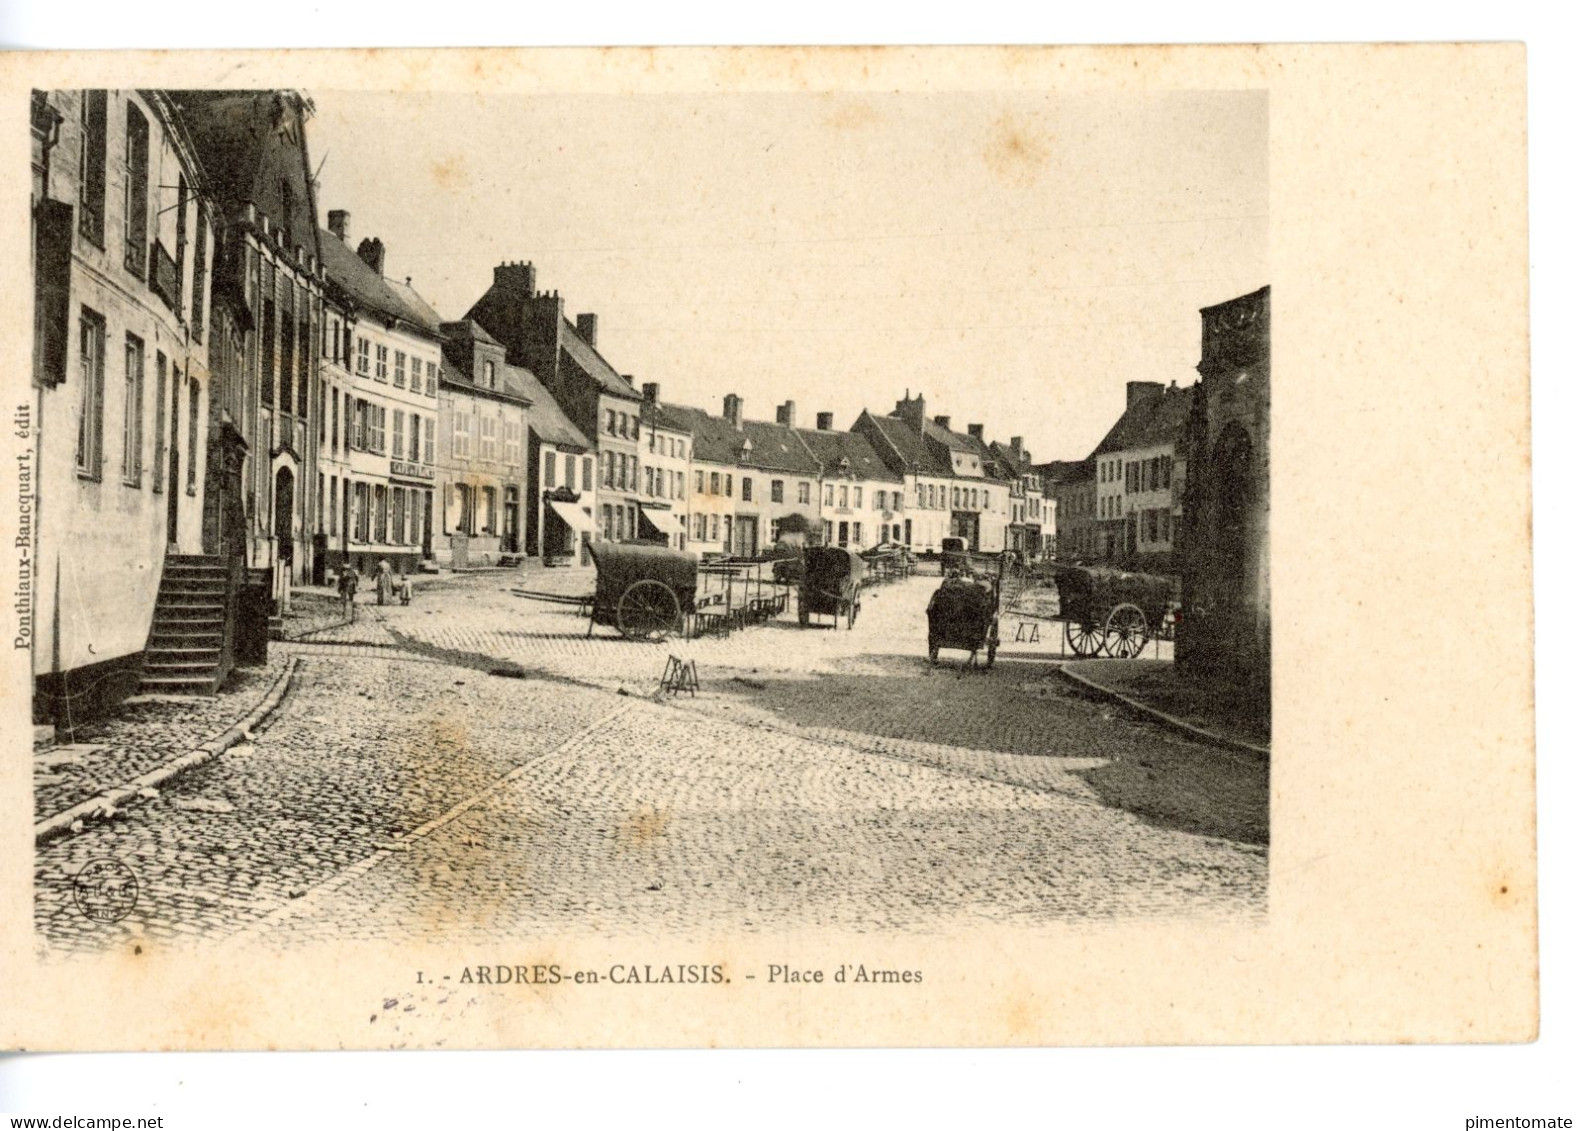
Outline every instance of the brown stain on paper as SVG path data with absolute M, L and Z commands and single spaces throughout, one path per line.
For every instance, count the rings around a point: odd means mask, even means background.
M 661 838 L 671 820 L 669 811 L 644 805 L 622 821 L 618 828 L 619 841 L 622 847 L 634 850 L 644 849 Z
M 882 115 L 870 102 L 856 98 L 837 96 L 828 96 L 822 122 L 826 128 L 838 132 L 853 132 L 879 125 L 882 121 Z
M 982 152 L 985 163 L 998 179 L 1017 186 L 1030 186 L 1040 177 L 1052 157 L 1054 140 L 1050 133 L 1028 116 L 1006 113 L 996 120 Z
M 461 191 L 468 187 L 468 179 L 461 157 L 452 156 L 433 163 L 430 172 L 436 186 L 441 189 Z

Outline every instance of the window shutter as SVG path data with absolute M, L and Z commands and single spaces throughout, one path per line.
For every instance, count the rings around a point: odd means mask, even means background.
M 67 375 L 70 337 L 70 275 L 74 210 L 72 206 L 60 201 L 46 199 L 39 201 L 35 222 L 35 380 L 48 388 L 64 383 Z

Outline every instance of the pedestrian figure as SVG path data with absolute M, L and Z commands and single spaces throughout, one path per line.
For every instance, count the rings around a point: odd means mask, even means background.
M 381 607 L 390 602 L 393 595 L 394 581 L 394 576 L 388 560 L 381 560 L 377 568 L 376 583 L 377 602 Z
M 400 578 L 398 588 L 402 606 L 410 605 L 412 597 L 412 585 L 409 577 L 403 572 Z
M 348 613 L 350 618 L 355 619 L 355 597 L 359 584 L 359 575 L 355 568 L 349 562 L 338 578 L 338 587 L 344 610 Z

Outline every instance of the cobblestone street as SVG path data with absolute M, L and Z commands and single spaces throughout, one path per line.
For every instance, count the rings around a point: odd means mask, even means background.
M 936 581 L 921 577 L 868 592 L 855 631 L 797 628 L 794 616 L 722 639 L 643 644 L 622 640 L 564 609 L 513 596 L 513 571 L 444 578 L 421 591 L 411 607 L 359 605 L 357 620 L 272 648 L 301 662 L 284 704 L 260 732 L 111 819 L 42 846 L 37 857 L 37 923 L 45 940 L 72 948 L 126 947 L 241 934 L 283 943 L 303 938 L 508 937 L 528 931 L 616 934 L 833 926 L 854 931 L 938 931 L 962 921 L 1034 922 L 1116 916 L 1261 913 L 1267 878 L 1267 764 L 1134 719 L 1052 677 L 1050 624 L 1040 644 L 1008 644 L 992 671 L 966 670 L 961 652 L 931 670 L 924 654 L 923 608 Z M 74 904 L 71 879 L 90 859 L 125 862 L 140 884 L 136 909 L 114 925 L 85 918 Z M 668 654 L 698 662 L 700 694 L 656 703 L 653 695 Z M 505 662 L 526 669 L 526 680 L 488 674 Z M 591 574 L 562 573 L 560 585 L 591 585 Z

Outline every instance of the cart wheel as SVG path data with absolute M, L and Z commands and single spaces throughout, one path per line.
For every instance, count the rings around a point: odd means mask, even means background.
M 848 630 L 852 630 L 860 606 L 854 601 L 848 606 L 847 619 L 847 624 Z
M 1106 621 L 1104 633 L 1104 648 L 1111 657 L 1126 659 L 1134 658 L 1141 653 L 1149 635 L 1146 617 L 1137 606 L 1130 604 L 1121 604 L 1112 609 Z
M 673 591 L 660 581 L 641 580 L 628 587 L 619 600 L 616 612 L 617 627 L 624 636 L 634 639 L 661 640 L 680 630 L 682 621 L 679 603 Z
M 1104 646 L 1103 633 L 1097 625 L 1085 621 L 1079 622 L 1067 621 L 1065 631 L 1066 642 L 1077 658 L 1090 658 L 1100 654 Z

